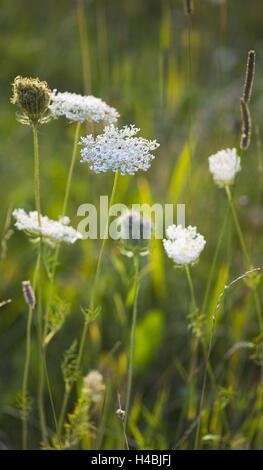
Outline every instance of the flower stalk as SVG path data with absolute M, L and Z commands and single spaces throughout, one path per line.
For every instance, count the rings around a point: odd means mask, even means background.
M 132 325 L 130 343 L 129 361 L 128 374 L 127 393 L 126 397 L 125 414 L 123 426 L 123 437 L 122 448 L 124 448 L 124 444 L 128 422 L 129 416 L 130 402 L 132 382 L 133 374 L 134 360 L 135 340 L 136 328 L 138 305 L 138 296 L 140 287 L 139 266 L 139 258 L 136 254 L 133 259 L 134 259 L 134 268 L 135 272 L 134 279 L 134 299 L 133 304 Z
M 32 318 L 34 307 L 34 303 L 30 302 L 28 306 L 27 328 L 26 337 L 26 351 L 24 371 L 23 378 L 22 387 L 22 391 L 23 403 L 26 404 L 28 395 L 28 381 L 29 369 L 31 357 L 31 334 Z M 23 450 L 27 450 L 27 408 L 22 413 L 22 446 Z M 36 285 L 36 275 L 39 270 L 40 256 L 38 255 L 33 278 L 33 293 Z
M 89 309 L 90 312 L 94 311 L 96 298 L 97 288 L 98 283 L 102 265 L 103 257 L 108 236 L 109 222 L 110 217 L 108 213 L 104 237 L 102 242 L 97 264 L 94 283 L 91 294 Z M 59 442 L 61 438 L 62 428 L 64 421 L 68 402 L 70 394 L 72 389 L 72 384 L 65 391 L 59 418 L 57 436 Z M 83 355 L 84 348 L 89 325 L 89 321 L 86 321 L 83 330 L 80 342 L 76 363 L 76 369 L 78 370 L 80 367 Z M 116 191 L 119 175 L 118 169 L 115 174 L 113 186 L 110 201 L 109 211 L 112 205 L 113 205 L 115 197 Z

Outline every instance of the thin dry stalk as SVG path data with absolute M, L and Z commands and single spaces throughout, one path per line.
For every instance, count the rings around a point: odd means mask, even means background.
M 240 100 L 240 104 L 242 123 L 242 129 L 241 133 L 240 148 L 245 151 L 248 147 L 250 143 L 251 129 L 251 118 L 249 109 L 248 105 L 245 101 L 243 97 Z

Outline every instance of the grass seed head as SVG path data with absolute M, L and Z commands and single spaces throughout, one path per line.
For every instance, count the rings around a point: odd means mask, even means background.
M 33 289 L 29 280 L 22 282 L 22 288 L 24 296 L 24 298 L 28 306 L 30 306 L 33 310 L 35 306 L 35 297 Z
M 243 98 L 245 103 L 249 103 L 251 96 L 253 86 L 255 70 L 255 51 L 251 49 L 248 53 L 247 65 L 246 70 L 246 74 L 243 92 Z

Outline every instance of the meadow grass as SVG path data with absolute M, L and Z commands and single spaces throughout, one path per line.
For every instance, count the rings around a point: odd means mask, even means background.
M 260 72 L 262 35 L 258 1 L 252 0 L 240 8 L 239 2 L 223 1 L 184 2 L 168 0 L 124 1 L 116 0 L 40 2 L 17 0 L 15 9 L 7 0 L 3 0 L 0 19 L 2 26 L 2 54 L 0 127 L 1 139 L 1 261 L 2 283 L 1 289 L 0 344 L 0 444 L 2 449 L 175 449 L 261 449 L 263 444 L 262 289 L 261 279 L 263 214 L 261 205 L 262 187 L 261 77 Z M 119 244 L 112 240 L 81 240 L 71 245 L 58 242 L 54 248 L 47 246 L 40 235 L 37 243 L 31 243 L 25 234 L 15 229 L 11 210 L 19 207 L 48 215 L 52 220 L 69 215 L 73 228 L 78 226 L 77 207 L 87 201 L 98 207 L 100 195 L 111 195 L 111 203 L 186 203 L 186 225 L 195 225 L 207 242 L 198 262 L 177 270 L 165 252 L 161 240 L 151 240 L 150 255 L 131 259 L 122 255 Z M 149 170 L 132 175 L 108 172 L 96 175 L 80 158 L 79 137 L 90 133 L 94 136 L 103 132 L 104 123 L 74 122 L 62 117 L 43 125 L 24 126 L 16 120 L 15 107 L 10 103 L 12 82 L 17 75 L 37 77 L 48 82 L 50 88 L 100 97 L 119 111 L 118 128 L 130 122 L 141 128 L 140 136 L 160 142 Z M 220 150 L 234 147 L 241 158 L 241 169 L 231 187 L 217 188 L 209 171 L 208 157 Z M 37 303 L 33 308 L 25 303 L 20 283 L 27 279 L 31 280 Z M 249 61 L 246 73 L 247 53 L 256 49 L 256 72 Z M 102 375 L 87 375 L 96 370 Z

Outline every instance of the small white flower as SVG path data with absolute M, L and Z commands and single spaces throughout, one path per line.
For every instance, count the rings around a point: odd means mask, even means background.
M 181 265 L 192 263 L 196 261 L 199 257 L 206 243 L 204 236 L 196 232 L 196 227 L 189 226 L 185 228 L 181 225 L 172 225 L 167 228 L 166 233 L 168 239 L 164 239 L 163 242 L 164 248 L 169 258 L 172 258 L 175 263 Z
M 97 122 L 102 121 L 109 123 L 113 123 L 117 121 L 119 114 L 115 108 L 111 107 L 99 98 L 92 96 L 83 96 L 78 94 L 66 92 L 62 93 L 54 89 L 51 95 L 51 103 L 49 108 L 55 117 L 65 116 L 69 120 L 84 122 L 85 120 Z
M 80 143 L 84 148 L 80 151 L 82 158 L 81 162 L 88 162 L 91 170 L 97 173 L 106 172 L 111 169 L 114 172 L 120 170 L 121 175 L 129 174 L 133 175 L 140 169 L 145 171 L 149 169 L 151 161 L 155 157 L 149 152 L 156 149 L 160 145 L 154 140 L 149 140 L 139 137 L 133 137 L 141 130 L 132 125 L 119 129 L 111 125 L 105 127 L 103 134 L 99 135 L 94 139 L 92 135 L 89 135 L 85 138 L 82 137 Z
M 16 220 L 15 226 L 20 230 L 26 231 L 35 236 L 41 234 L 45 238 L 49 240 L 57 241 L 61 241 L 73 244 L 77 240 L 83 238 L 81 233 L 77 232 L 72 226 L 65 225 L 69 223 L 69 218 L 67 217 L 63 220 L 57 221 L 51 220 L 46 216 L 41 216 L 40 220 L 41 222 L 41 226 L 39 226 L 38 219 L 38 215 L 37 211 L 32 211 L 28 214 L 22 209 L 14 209 L 13 214 Z
M 221 187 L 233 183 L 236 173 L 241 170 L 240 159 L 236 152 L 236 148 L 231 149 L 227 148 L 226 150 L 222 150 L 213 155 L 209 156 L 209 168 L 211 172 L 216 183 Z
M 84 378 L 84 382 L 82 392 L 85 395 L 92 401 L 97 404 L 103 396 L 105 391 L 105 385 L 103 381 L 103 377 L 100 372 L 97 371 L 97 370 L 93 370 Z

